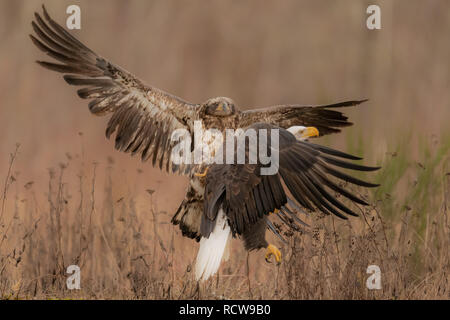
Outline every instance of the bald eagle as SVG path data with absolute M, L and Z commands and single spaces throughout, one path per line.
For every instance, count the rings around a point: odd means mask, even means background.
M 153 166 L 169 172 L 189 176 L 189 184 L 185 197 L 172 219 L 172 223 L 179 226 L 183 235 L 201 242 L 196 264 L 196 278 L 205 280 L 218 271 L 226 247 L 231 237 L 241 237 L 247 250 L 267 248 L 266 260 L 274 255 L 277 262 L 281 260 L 281 252 L 265 240 L 265 229 L 271 229 L 276 235 L 281 236 L 270 220 L 270 214 L 277 215 L 285 224 L 303 223 L 295 214 L 300 207 L 310 211 L 318 211 L 345 219 L 347 215 L 358 215 L 326 190 L 332 190 L 358 204 L 367 205 L 365 201 L 345 189 L 332 179 L 336 178 L 364 187 L 375 187 L 376 185 L 359 180 L 334 168 L 338 167 L 362 171 L 371 171 L 379 168 L 357 165 L 341 159 L 361 159 L 336 150 L 305 141 L 306 138 L 340 132 L 340 128 L 352 125 L 341 112 L 329 109 L 355 106 L 367 100 L 358 100 L 318 106 L 284 105 L 244 111 L 238 109 L 233 100 L 224 97 L 212 98 L 201 104 L 191 103 L 154 87 L 146 85 L 132 74 L 97 54 L 78 40 L 52 19 L 43 6 L 43 17 L 37 12 L 31 25 L 36 35 L 30 35 L 32 42 L 41 50 L 58 62 L 36 61 L 42 67 L 64 74 L 64 79 L 68 84 L 82 87 L 77 92 L 82 99 L 89 99 L 89 110 L 96 116 L 111 115 L 106 130 L 107 139 L 115 133 L 115 148 L 124 152 L 141 155 L 142 161 L 149 161 Z M 204 129 L 214 128 L 222 132 L 230 128 L 279 129 L 279 171 L 273 175 L 260 175 L 263 164 L 208 164 L 176 163 L 172 160 L 175 143 L 170 136 L 176 129 L 183 129 L 193 135 L 195 122 L 200 120 Z M 286 190 L 292 195 L 293 199 L 287 197 Z

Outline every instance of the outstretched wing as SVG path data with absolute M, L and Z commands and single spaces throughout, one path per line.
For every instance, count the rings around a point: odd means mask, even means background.
M 368 100 L 360 100 L 358 101 L 349 101 L 328 105 L 309 106 L 291 105 L 283 105 L 244 111 L 241 113 L 239 127 L 247 127 L 254 123 L 263 122 L 278 126 L 285 129 L 294 126 L 312 126 L 317 128 L 321 136 L 333 133 L 337 133 L 341 131 L 339 128 L 353 125 L 344 114 L 338 111 L 328 109 L 333 108 L 356 106 Z
M 150 159 L 153 165 L 174 172 L 187 173 L 187 167 L 172 165 L 171 156 L 172 146 L 171 135 L 175 129 L 185 129 L 191 132 L 191 123 L 195 119 L 197 106 L 156 88 L 145 85 L 133 75 L 98 55 L 75 38 L 51 18 L 43 6 L 44 20 L 37 12 L 32 25 L 37 37 L 30 35 L 34 44 L 52 58 L 56 59 L 59 63 L 37 61 L 41 66 L 64 74 L 64 79 L 71 85 L 84 87 L 77 91 L 79 96 L 84 99 L 90 99 L 89 108 L 92 113 L 99 116 L 108 114 L 112 114 L 105 133 L 108 138 L 115 132 L 115 146 L 118 150 L 141 155 L 143 161 Z
M 323 147 L 303 141 L 297 141 L 289 131 L 279 128 L 279 169 L 276 175 L 260 175 L 261 164 L 212 165 L 209 170 L 206 181 L 204 215 L 201 230 L 203 236 L 208 236 L 220 206 L 224 208 L 229 220 L 230 226 L 235 233 L 242 234 L 248 227 L 276 209 L 281 210 L 280 217 L 284 223 L 286 214 L 291 219 L 296 217 L 285 206 L 289 201 L 285 192 L 284 185 L 289 191 L 299 206 L 312 211 L 320 211 L 326 214 L 332 214 L 347 220 L 346 214 L 354 216 L 358 215 L 335 197 L 336 193 L 358 204 L 367 205 L 365 201 L 360 198 L 335 182 L 335 178 L 363 187 L 376 187 L 377 185 L 360 180 L 340 171 L 335 167 L 361 171 L 373 171 L 380 168 L 363 166 L 342 160 L 343 158 L 352 159 L 356 157 L 328 148 Z M 265 124 L 256 124 L 252 126 L 257 132 L 261 129 L 271 129 L 276 127 Z

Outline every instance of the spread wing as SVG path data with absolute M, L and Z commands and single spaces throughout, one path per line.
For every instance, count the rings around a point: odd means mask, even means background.
M 173 143 L 171 139 L 172 132 L 177 129 L 185 129 L 191 132 L 191 124 L 196 116 L 197 105 L 186 102 L 181 99 L 156 88 L 145 85 L 133 75 L 98 55 L 75 38 L 51 18 L 43 6 L 44 19 L 36 12 L 35 19 L 31 24 L 37 36 L 30 35 L 34 44 L 52 58 L 56 59 L 59 63 L 40 61 L 36 62 L 46 68 L 64 74 L 64 78 L 68 84 L 83 87 L 77 91 L 81 98 L 91 100 L 88 107 L 92 113 L 99 116 L 108 114 L 112 114 L 105 133 L 108 138 L 115 132 L 115 146 L 118 150 L 141 155 L 143 162 L 150 159 L 153 165 L 173 172 L 188 173 L 188 168 L 182 165 L 178 167 L 171 162 L 171 154 Z
M 223 207 L 228 217 L 230 225 L 234 233 L 242 234 L 248 227 L 276 209 L 282 210 L 279 215 L 284 223 L 286 214 L 295 219 L 292 212 L 284 206 L 290 202 L 285 193 L 284 185 L 287 188 L 297 203 L 293 206 L 300 206 L 311 211 L 320 211 L 326 214 L 332 214 L 347 220 L 346 214 L 354 216 L 358 215 L 336 198 L 335 194 L 340 195 L 358 204 L 367 205 L 365 201 L 338 184 L 336 179 L 348 182 L 352 184 L 364 187 L 376 187 L 377 185 L 360 180 L 337 169 L 342 168 L 360 171 L 373 171 L 380 168 L 361 166 L 341 159 L 356 159 L 356 157 L 328 148 L 302 141 L 297 141 L 293 135 L 286 130 L 279 128 L 279 169 L 276 175 L 260 175 L 261 164 L 245 164 L 227 165 L 215 164 L 210 167 L 206 180 L 204 213 L 201 230 L 203 236 L 208 236 L 216 218 L 219 207 Z M 266 124 L 256 124 L 251 127 L 257 129 L 277 128 Z
M 344 114 L 338 111 L 328 109 L 333 108 L 339 108 L 359 105 L 368 100 L 360 100 L 358 101 L 349 101 L 328 105 L 309 106 L 291 105 L 283 105 L 244 111 L 241 114 L 239 126 L 243 128 L 249 126 L 254 123 L 263 122 L 284 128 L 288 128 L 292 126 L 312 126 L 317 128 L 321 136 L 333 133 L 337 133 L 341 131 L 339 128 L 353 125 Z

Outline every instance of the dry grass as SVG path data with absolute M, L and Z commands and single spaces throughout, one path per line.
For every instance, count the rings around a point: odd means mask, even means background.
M 374 206 L 361 209 L 361 216 L 345 222 L 332 217 L 312 216 L 305 218 L 311 225 L 309 232 L 291 237 L 286 245 L 272 239 L 283 251 L 284 259 L 280 266 L 265 264 L 262 252 L 245 253 L 238 240 L 234 240 L 231 260 L 223 265 L 218 276 L 199 286 L 193 279 L 191 268 L 198 245 L 184 238 L 169 222 L 184 194 L 187 179 L 169 176 L 114 151 L 111 143 L 105 143 L 103 133 L 106 119 L 91 118 L 85 105 L 59 77 L 37 67 L 33 61 L 41 57 L 26 36 L 31 30 L 32 11 L 39 10 L 38 2 L 2 0 L 0 4 L 0 68 L 5 76 L 0 79 L 1 116 L 0 121 L 0 176 L 3 180 L 0 198 L 0 298 L 36 298 L 217 299 L 221 298 L 284 299 L 450 299 L 449 269 L 450 143 L 449 119 L 450 81 L 448 33 L 450 21 L 447 1 L 378 1 L 382 7 L 383 29 L 375 33 L 364 28 L 365 10 L 369 2 L 305 1 L 267 1 L 263 7 L 256 1 L 191 1 L 187 4 L 176 1 L 80 1 L 83 12 L 82 30 L 75 32 L 94 49 L 155 85 L 192 101 L 203 101 L 212 96 L 231 96 L 242 106 L 267 105 L 293 102 L 324 103 L 347 99 L 370 97 L 370 102 L 348 113 L 356 125 L 340 134 L 317 141 L 366 157 L 365 163 L 384 166 L 379 173 L 363 177 L 383 184 L 380 188 L 364 195 Z M 72 264 L 81 266 L 82 290 L 67 290 L 65 269 Z M 383 290 L 366 290 L 367 265 L 380 265 Z M 59 22 L 64 20 L 67 1 L 46 1 L 47 7 Z
M 280 266 L 263 264 L 262 252 L 246 254 L 238 243 L 234 243 L 231 261 L 225 263 L 217 277 L 199 286 L 193 279 L 191 267 L 197 245 L 185 239 L 168 223 L 171 215 L 158 209 L 154 201 L 159 192 L 150 189 L 134 193 L 132 186 L 126 185 L 127 192 L 117 196 L 113 181 L 116 168 L 112 157 L 103 165 L 98 163 L 86 164 L 82 158 L 70 156 L 56 168 L 48 169 L 48 190 L 37 190 L 31 180 L 26 183 L 14 169 L 14 162 L 19 153 L 19 147 L 11 154 L 9 171 L 5 179 L 0 220 L 3 237 L 0 243 L 0 296 L 4 298 L 53 298 L 202 299 L 369 299 L 373 298 L 392 299 L 449 299 L 449 253 L 450 227 L 448 218 L 450 175 L 448 171 L 449 142 L 444 151 L 440 148 L 433 150 L 427 164 L 411 165 L 404 172 L 411 172 L 415 179 L 407 195 L 416 194 L 416 199 L 404 198 L 405 204 L 381 188 L 373 194 L 360 195 L 376 204 L 367 208 L 360 207 L 361 218 L 344 221 L 329 216 L 317 215 L 305 218 L 312 226 L 297 235 L 287 230 L 288 244 L 281 246 L 285 258 Z M 82 291 L 71 291 L 66 288 L 66 267 L 71 264 L 80 265 L 82 272 Z M 367 290 L 365 283 L 367 266 L 377 264 L 382 270 L 382 290 Z M 402 157 L 389 156 L 379 177 L 384 178 Z M 104 183 L 98 181 L 98 171 L 104 171 Z M 446 161 L 436 158 L 445 151 Z M 389 207 L 395 208 L 393 216 L 389 217 Z M 426 199 L 420 199 L 421 192 L 426 192 Z M 140 170 L 135 175 L 146 174 Z

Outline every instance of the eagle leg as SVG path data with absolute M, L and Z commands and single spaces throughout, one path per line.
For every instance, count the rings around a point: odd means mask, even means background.
M 265 256 L 265 258 L 266 262 L 271 263 L 270 258 L 273 254 L 278 265 L 279 263 L 280 265 L 282 258 L 281 252 L 278 249 L 278 248 L 271 244 L 270 243 L 267 247 L 267 252 Z
M 207 174 L 209 167 L 207 167 L 204 171 L 203 173 L 195 173 L 195 176 L 198 177 L 205 177 Z

